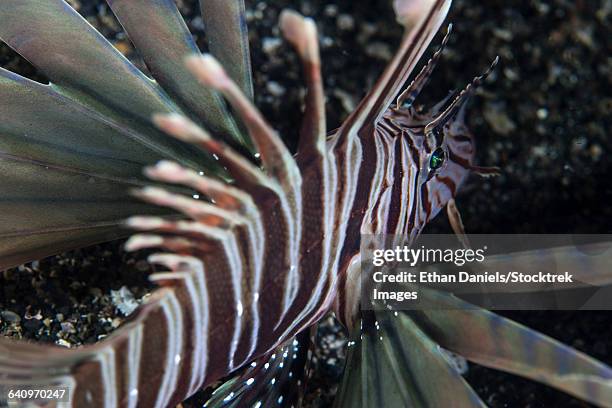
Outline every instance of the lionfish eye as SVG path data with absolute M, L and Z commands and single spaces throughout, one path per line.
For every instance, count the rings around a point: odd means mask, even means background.
M 430 170 L 435 170 L 439 169 L 443 165 L 446 158 L 446 154 L 442 148 L 437 148 L 432 154 L 430 158 L 429 165 Z

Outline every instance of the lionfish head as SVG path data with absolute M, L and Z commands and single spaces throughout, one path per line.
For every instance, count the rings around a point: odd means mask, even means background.
M 402 233 L 412 243 L 430 219 L 436 216 L 456 195 L 460 186 L 471 171 L 483 176 L 496 175 L 498 169 L 474 166 L 475 146 L 474 138 L 465 123 L 465 115 L 467 103 L 475 91 L 491 72 L 498 62 L 497 57 L 485 74 L 477 77 L 460 92 L 451 94 L 430 109 L 415 105 L 416 99 L 428 81 L 446 43 L 452 26 L 449 26 L 448 34 L 444 38 L 442 45 L 410 85 L 400 94 L 395 103 L 385 113 L 382 120 L 400 134 L 403 142 L 407 146 L 409 161 L 406 165 L 405 177 L 409 177 L 408 201 L 405 213 L 401 215 L 407 218 Z

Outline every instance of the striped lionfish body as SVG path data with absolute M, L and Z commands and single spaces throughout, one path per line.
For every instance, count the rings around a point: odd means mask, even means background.
M 226 186 L 171 163 L 161 163 L 146 172 L 155 180 L 186 185 L 211 200 L 207 203 L 149 187 L 138 193 L 143 199 L 178 210 L 188 217 L 190 221 L 169 221 L 158 218 L 133 218 L 128 222 L 132 228 L 165 233 L 136 235 L 127 244 L 128 250 L 161 246 L 175 255 L 159 255 L 151 260 L 171 268 L 173 272 L 155 277 L 167 281 L 189 279 L 195 288 L 200 277 L 202 289 L 194 289 L 187 304 L 195 306 L 191 317 L 182 316 L 190 330 L 183 330 L 182 360 L 187 344 L 200 345 L 204 362 L 193 385 L 199 388 L 268 353 L 320 319 L 332 309 L 350 326 L 356 314 L 360 234 L 392 233 L 414 239 L 429 220 L 450 201 L 472 167 L 474 152 L 472 138 L 462 121 L 466 101 L 483 77 L 478 78 L 446 106 L 443 102 L 427 113 L 419 114 L 413 106 L 414 98 L 422 91 L 441 53 L 440 49 L 405 91 L 390 105 L 390 99 L 396 96 L 445 17 L 449 3 L 441 1 L 403 43 L 401 49 L 378 83 L 339 130 L 327 139 L 316 29 L 313 22 L 289 11 L 280 16 L 283 35 L 295 46 L 303 62 L 308 90 L 297 155 L 293 157 L 272 129 L 211 56 L 192 57 L 187 64 L 202 83 L 222 93 L 243 120 L 261 155 L 260 169 L 186 119 L 177 115 L 156 116 L 156 124 L 167 133 L 215 153 L 236 181 Z M 216 311 L 203 320 L 209 327 L 200 338 L 195 328 L 196 296 L 200 296 L 202 312 Z
M 401 90 L 445 18 L 451 1 L 438 0 L 402 41 L 400 49 L 374 87 L 339 129 L 327 138 L 317 35 L 314 22 L 289 11 L 281 16 L 282 33 L 296 49 L 304 65 L 307 86 L 306 105 L 297 153 L 294 157 L 219 63 L 209 55 L 189 57 L 187 66 L 200 83 L 222 94 L 241 118 L 258 151 L 258 165 L 180 114 L 159 114 L 153 119 L 159 128 L 176 138 L 198 146 L 216 156 L 232 177 L 231 184 L 207 176 L 167 160 L 145 170 L 150 179 L 195 191 L 202 199 L 156 187 L 143 188 L 134 193 L 145 201 L 180 212 L 186 218 L 132 217 L 127 225 L 144 233 L 133 236 L 125 246 L 130 250 L 157 247 L 169 252 L 151 256 L 149 260 L 170 270 L 151 277 L 161 286 L 122 328 L 99 344 L 79 350 L 59 350 L 52 355 L 35 345 L 20 345 L 1 361 L 12 369 L 9 374 L 14 381 L 47 382 L 70 385 L 73 406 L 171 406 L 255 360 L 264 358 L 332 310 L 350 327 L 358 315 L 360 234 L 396 234 L 412 243 L 428 221 L 447 205 L 456 230 L 462 230 L 452 199 L 470 170 L 485 173 L 490 170 L 473 166 L 474 143 L 463 122 L 466 101 L 485 76 L 476 78 L 465 90 L 424 113 L 417 111 L 413 103 L 425 85 L 441 53 L 441 48 L 405 90 Z M 21 365 L 34 356 L 41 357 L 35 365 Z

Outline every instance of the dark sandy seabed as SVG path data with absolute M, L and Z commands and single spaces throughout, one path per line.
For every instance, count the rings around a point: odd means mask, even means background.
M 459 0 L 453 4 L 449 21 L 454 22 L 454 32 L 443 58 L 421 102 L 429 104 L 462 87 L 499 55 L 502 61 L 472 103 L 468 120 L 478 142 L 478 164 L 501 166 L 503 175 L 489 181 L 471 177 L 457 199 L 467 229 L 473 233 L 612 233 L 611 141 L 612 85 L 612 0 L 487 1 Z M 329 130 L 336 128 L 375 80 L 399 43 L 402 31 L 395 23 L 389 1 L 247 1 L 258 106 L 291 146 L 295 146 L 303 91 L 301 71 L 295 55 L 279 38 L 278 13 L 288 6 L 316 19 L 321 35 Z M 0 273 L 0 333 L 15 338 L 52 342 L 68 347 L 95 342 L 116 328 L 152 288 L 145 278 L 151 270 L 145 261 L 146 254 L 129 255 L 121 251 L 121 243 L 111 243 L 74 251 Z M 511 312 L 501 313 L 539 330 L 612 365 L 612 312 Z M 521 378 L 470 364 L 467 379 L 491 407 L 512 407 L 589 406 L 562 393 Z M 309 383 L 305 405 L 312 407 L 330 407 L 344 365 L 346 335 L 330 318 L 318 329 L 315 374 Z M 130 44 L 104 3 L 98 0 L 68 0 L 125 54 L 139 63 Z M 4 45 L 0 49 L 0 63 L 7 68 L 39 80 L 46 80 Z M 200 44 L 204 46 L 203 25 L 194 1 L 177 0 Z M 439 216 L 425 232 L 450 232 L 445 216 Z

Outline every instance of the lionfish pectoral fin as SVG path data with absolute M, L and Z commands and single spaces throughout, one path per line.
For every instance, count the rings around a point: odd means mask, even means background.
M 465 231 L 464 226 L 461 215 L 458 209 L 454 198 L 451 198 L 448 202 L 446 207 L 447 211 L 447 215 L 452 229 L 460 242 L 465 249 L 472 248 L 468 237 Z
M 431 75 L 435 69 L 444 49 L 449 40 L 452 29 L 452 24 L 449 24 L 445 35 L 440 46 L 420 72 L 412 82 L 398 97 L 396 101 L 396 108 L 406 107 L 404 108 L 411 107 L 416 99 L 420 94 L 429 81 Z
M 232 141 L 250 149 L 252 145 L 250 140 L 242 135 L 220 96 L 211 90 L 201 88 L 195 79 L 184 65 L 181 56 L 200 52 L 176 4 L 165 0 L 109 0 L 108 4 L 142 57 L 152 76 L 189 117 L 201 124 L 206 124 L 211 132 L 227 141 Z M 214 27 L 208 14 L 204 14 L 209 44 L 214 45 L 216 50 L 227 50 L 229 44 L 240 31 L 230 35 L 226 26 L 223 30 L 219 23 Z M 218 13 L 216 20 L 221 20 L 227 26 L 234 18 L 220 18 Z M 225 41 L 211 41 L 210 37 L 222 37 Z M 232 67 L 241 67 L 237 60 L 233 62 Z M 243 55 L 237 52 L 237 57 Z M 225 1 L 228 5 L 233 2 Z M 230 13 L 226 12 L 224 17 Z
M 422 301 L 435 303 L 438 307 L 423 308 L 414 314 L 415 320 L 419 326 L 443 347 L 481 365 L 519 375 L 553 387 L 595 404 L 610 407 L 612 399 L 612 368 L 572 348 L 522 325 L 486 310 L 478 308 L 448 294 L 430 290 L 423 290 L 418 293 Z
M 217 388 L 203 406 L 207 408 L 220 407 L 260 407 L 285 406 L 299 406 L 305 389 L 305 377 L 308 373 L 309 359 L 309 349 L 311 345 L 309 330 L 305 330 L 271 352 L 247 365 L 240 373 Z
M 509 254 L 494 254 L 486 256 L 481 265 L 484 270 L 500 270 L 512 264 L 513 270 L 532 270 L 536 271 L 549 269 L 551 265 L 563 265 L 564 270 L 572 270 L 572 282 L 544 286 L 538 283 L 524 283 L 513 289 L 513 293 L 528 293 L 564 290 L 562 297 L 567 295 L 566 291 L 581 290 L 584 296 L 576 294 L 575 299 L 583 299 L 580 304 L 580 310 L 596 310 L 605 309 L 600 306 L 609 299 L 612 282 L 612 274 L 610 270 L 612 263 L 612 240 L 605 240 L 606 236 L 602 235 L 603 240 L 592 242 L 569 241 L 562 245 L 546 248 L 538 248 L 516 251 Z
M 421 330 L 406 312 L 381 311 L 363 311 L 361 329 L 359 324 L 350 338 L 348 359 L 343 380 L 334 407 L 352 407 L 356 406 L 371 407 L 400 407 L 404 406 L 431 407 L 451 406 L 456 407 L 482 407 L 486 406 L 450 362 L 446 353 Z
M 249 99 L 253 100 L 254 95 L 252 73 L 248 36 L 245 5 L 243 0 L 209 0 L 200 2 L 202 15 L 206 29 L 207 41 L 212 53 L 228 71 L 229 75 L 238 85 Z

